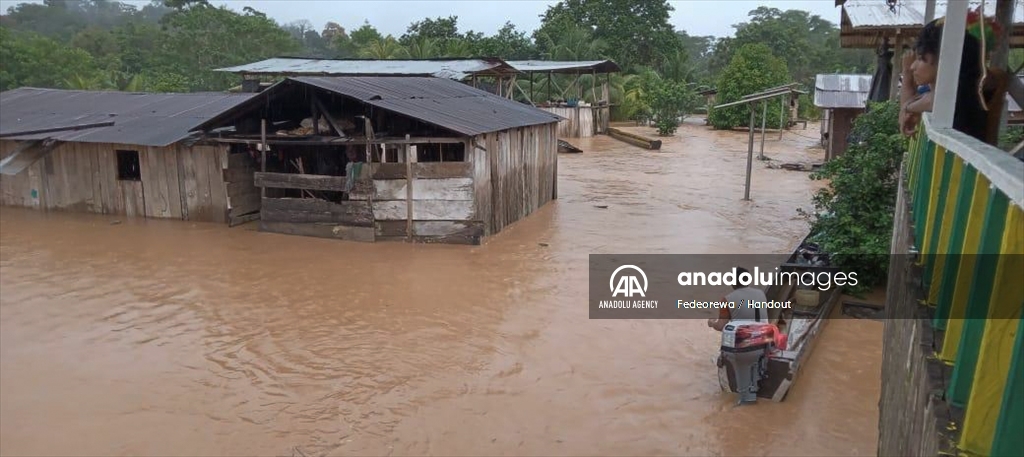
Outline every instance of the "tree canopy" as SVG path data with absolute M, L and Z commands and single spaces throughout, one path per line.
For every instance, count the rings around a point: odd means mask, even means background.
M 672 26 L 669 19 L 676 9 L 665 0 L 563 0 L 549 7 L 536 30 L 524 30 L 509 22 L 490 35 L 460 27 L 458 15 L 429 17 L 410 23 L 400 36 L 385 34 L 368 22 L 350 30 L 340 25 L 339 18 L 325 18 L 322 27 L 309 19 L 280 24 L 250 6 L 238 11 L 212 5 L 208 0 L 154 0 L 142 7 L 110 0 L 49 0 L 13 5 L 0 19 L 0 91 L 26 85 L 61 88 L 163 91 L 195 91 L 224 90 L 239 84 L 236 76 L 211 70 L 282 55 L 322 58 L 428 58 L 484 56 L 515 60 L 535 59 L 578 60 L 612 59 L 626 71 L 611 76 L 610 92 L 616 118 L 650 114 L 650 94 L 657 92 L 690 101 L 675 91 L 725 83 L 718 100 L 726 101 L 733 90 L 740 91 L 763 77 L 739 77 L 732 67 L 740 50 L 752 44 L 764 44 L 782 60 L 785 78 L 768 77 L 811 84 L 815 73 L 841 71 L 868 72 L 875 59 L 871 51 L 840 49 L 836 25 L 802 11 L 761 7 L 749 13 L 748 21 L 735 25 L 735 37 L 693 36 Z M 554 76 L 552 98 L 572 83 L 571 77 Z M 583 76 L 583 86 L 588 88 L 592 78 Z M 520 88 L 526 89 L 529 80 L 521 77 Z M 533 84 L 547 84 L 538 75 Z

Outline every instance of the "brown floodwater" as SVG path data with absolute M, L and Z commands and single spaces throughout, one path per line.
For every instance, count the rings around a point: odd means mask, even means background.
M 607 137 L 572 140 L 587 152 L 559 155 L 559 199 L 480 246 L 366 244 L 262 233 L 252 227 L 33 211 L 6 207 L 0 210 L 0 455 L 875 455 L 882 324 L 845 318 L 831 321 L 786 401 L 734 409 L 734 395 L 722 393 L 709 358 L 717 352 L 718 335 L 701 320 L 590 320 L 586 303 L 589 253 L 786 253 L 798 243 L 808 227 L 795 210 L 809 207 L 815 183 L 804 173 L 770 168 L 755 160 L 750 203 L 742 200 L 747 135 L 686 125 L 658 151 L 641 150 Z M 814 123 L 807 129 L 767 138 L 766 155 L 782 161 L 820 161 Z

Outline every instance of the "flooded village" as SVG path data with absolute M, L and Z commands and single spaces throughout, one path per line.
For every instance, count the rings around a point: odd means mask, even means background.
M 454 16 L 413 22 L 402 37 L 329 22 L 321 33 L 299 22 L 283 25 L 251 7 L 171 0 L 140 6 L 94 0 L 11 6 L 0 18 L 0 47 L 10 72 L 0 71 L 0 455 L 257 455 L 297 457 L 367 455 L 667 455 L 721 456 L 1014 455 L 1024 365 L 1024 289 L 1014 278 L 1024 274 L 1024 160 L 1017 160 L 1023 138 L 993 145 L 958 132 L 941 101 L 907 134 L 899 106 L 902 40 L 936 17 L 934 0 L 917 5 L 865 0 L 842 2 L 819 13 L 759 7 L 727 38 L 691 36 L 668 23 L 671 11 L 689 7 L 651 0 L 643 12 L 602 0 L 550 2 L 533 36 L 517 30 L 511 20 L 492 37 L 458 28 Z M 786 271 L 858 270 L 875 281 L 865 288 L 772 286 L 757 292 L 799 307 L 752 318 L 705 308 L 683 318 L 599 319 L 586 304 L 594 297 L 594 254 L 704 256 L 734 263 L 766 255 Z M 36 49 L 46 41 L 91 56 L 63 79 L 46 80 L 25 56 L 50 64 Z M 762 32 L 787 23 L 820 61 L 800 63 Z M 1013 23 L 1004 37 L 1024 38 L 1024 13 L 999 0 L 984 13 Z M 1021 104 L 1014 83 L 1004 83 L 995 96 L 1014 130 Z M 607 27 L 604 20 L 630 14 L 646 25 L 642 34 Z M 142 59 L 137 73 L 111 77 L 101 65 L 108 50 L 122 70 Z M 747 375 L 733 354 L 755 351 L 751 391 L 739 387 Z M 732 286 L 692 289 L 699 300 L 736 296 Z M 831 265 L 824 247 L 850 246 L 869 260 L 841 256 Z M 81 31 L 67 38 L 46 27 L 59 22 Z M 991 263 L 961 255 L 977 252 L 1003 254 Z M 204 40 L 214 37 L 236 39 L 230 50 Z M 146 48 L 145 33 L 165 39 L 163 47 Z M 200 52 L 180 53 L 187 34 Z M 652 49 L 670 36 L 678 49 Z M 769 332 L 757 345 L 747 329 Z M 954 23 L 968 9 L 949 6 Z
M 559 198 L 480 246 L 352 242 L 260 232 L 254 222 L 230 228 L 223 224 L 46 212 L 3 207 L 0 269 L 4 454 L 219 454 L 292 455 L 293 447 L 308 455 L 497 455 L 618 455 L 622 454 L 723 455 L 865 455 L 875 447 L 878 389 L 879 356 L 880 322 L 839 319 L 830 323 L 798 386 L 784 403 L 764 403 L 754 410 L 737 410 L 719 388 L 710 359 L 717 351 L 717 337 L 699 320 L 591 321 L 580 298 L 587 293 L 587 258 L 590 253 L 753 253 L 785 251 L 806 235 L 795 209 L 807 207 L 815 183 L 804 173 L 757 166 L 752 181 L 752 202 L 742 201 L 746 135 L 687 123 L 657 151 L 647 151 L 603 135 L 574 141 L 585 153 L 559 155 Z M 767 142 L 765 154 L 778 161 L 818 161 L 823 151 L 799 129 Z M 786 428 L 765 429 L 764 440 L 736 441 L 726 435 L 737 421 L 786 423 Z M 54 428 L 65 430 L 75 440 L 53 440 Z M 649 135 L 647 127 L 622 127 Z M 46 393 L 44 403 L 29 392 Z

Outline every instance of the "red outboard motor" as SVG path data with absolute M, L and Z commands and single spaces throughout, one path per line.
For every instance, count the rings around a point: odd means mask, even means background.
M 740 394 L 741 403 L 755 402 L 759 383 L 766 373 L 769 354 L 776 349 L 778 342 L 785 346 L 785 338 L 776 325 L 754 321 L 732 321 L 722 329 L 721 354 L 718 362 L 720 382 L 723 389 Z

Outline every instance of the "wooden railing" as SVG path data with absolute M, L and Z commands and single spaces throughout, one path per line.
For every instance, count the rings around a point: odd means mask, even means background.
M 958 445 L 961 450 L 973 455 L 1020 455 L 1024 445 L 1024 303 L 1024 163 L 1005 152 L 952 129 L 935 127 L 933 117 L 926 113 L 921 131 L 912 141 L 908 155 L 906 183 L 911 203 L 913 231 L 927 304 L 934 307 L 934 327 L 945 331 L 937 356 L 952 367 L 947 402 L 965 411 Z

